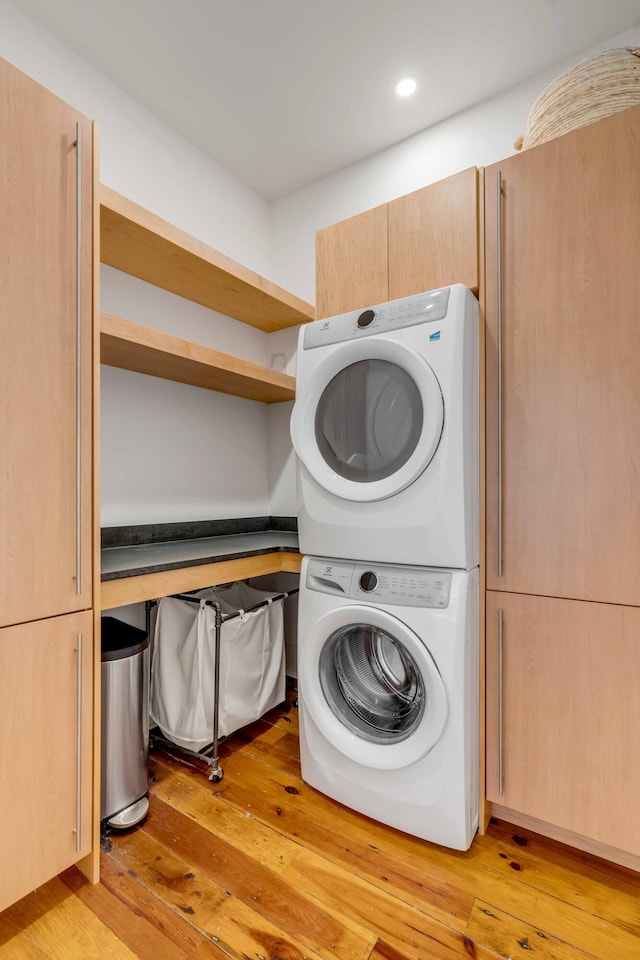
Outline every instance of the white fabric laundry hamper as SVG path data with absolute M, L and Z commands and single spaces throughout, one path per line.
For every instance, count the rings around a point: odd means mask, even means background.
M 151 671 L 150 715 L 168 740 L 183 748 L 198 751 L 212 742 L 214 708 L 215 608 L 207 604 L 206 600 L 219 601 L 222 611 L 220 662 L 220 688 L 218 708 L 219 736 L 224 737 L 261 716 L 285 698 L 285 660 L 282 597 L 272 600 L 273 594 L 257 590 L 244 583 L 235 583 L 227 587 L 210 588 L 197 593 L 200 604 L 169 596 L 158 601 Z M 264 600 L 272 601 L 254 610 L 249 608 Z M 228 620 L 223 618 L 247 610 Z

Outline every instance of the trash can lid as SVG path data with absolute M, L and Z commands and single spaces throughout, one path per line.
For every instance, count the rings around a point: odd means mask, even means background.
M 146 631 L 130 625 L 113 617 L 101 617 L 102 662 L 125 659 L 143 651 L 149 646 L 149 638 Z

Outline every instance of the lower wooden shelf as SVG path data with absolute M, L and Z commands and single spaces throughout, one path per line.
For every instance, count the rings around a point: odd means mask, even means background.
M 105 610 L 185 591 L 195 590 L 256 576 L 280 572 L 300 573 L 302 557 L 299 553 L 278 551 L 249 557 L 184 567 L 106 581 L 101 584 L 100 609 Z
M 122 318 L 103 313 L 101 317 L 100 360 L 104 364 L 253 400 L 270 403 L 293 400 L 295 396 L 295 379 L 289 375 L 268 369 L 259 365 L 188 341 Z

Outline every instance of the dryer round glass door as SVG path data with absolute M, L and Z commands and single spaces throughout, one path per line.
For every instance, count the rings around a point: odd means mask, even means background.
M 336 749 L 356 762 L 378 769 L 395 769 L 415 763 L 433 747 L 441 735 L 447 717 L 447 698 L 442 678 L 425 644 L 411 629 L 384 610 L 354 605 L 327 613 L 305 638 L 300 651 L 299 685 L 303 709 L 308 709 L 317 727 Z
M 433 458 L 441 438 L 444 416 L 442 393 L 433 369 L 414 351 L 395 342 L 370 340 L 345 345 L 317 367 L 307 383 L 299 388 L 300 394 L 293 411 L 291 431 L 296 454 L 317 482 L 330 492 L 346 499 L 362 502 L 387 498 L 401 491 L 421 474 Z
M 369 483 L 387 478 L 403 467 L 414 452 L 419 441 L 423 423 L 423 409 L 420 393 L 415 383 L 403 368 L 387 360 L 370 359 L 358 361 L 341 370 L 324 389 L 317 406 L 314 428 L 316 444 L 326 463 L 338 476 L 360 483 Z

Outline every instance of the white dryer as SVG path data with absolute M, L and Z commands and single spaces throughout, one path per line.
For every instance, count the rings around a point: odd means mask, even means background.
M 308 324 L 299 333 L 296 398 L 291 420 L 291 435 L 297 461 L 299 541 L 301 552 L 311 555 L 469 569 L 479 563 L 478 372 L 478 302 L 467 288 L 460 284 Z
M 468 849 L 478 826 L 478 572 L 370 564 L 304 557 L 299 597 L 299 624 L 298 674 L 302 777 L 307 783 L 352 809 L 418 837 L 457 849 Z

